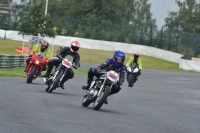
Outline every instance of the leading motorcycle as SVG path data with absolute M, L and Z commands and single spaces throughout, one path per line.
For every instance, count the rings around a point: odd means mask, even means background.
M 94 78 L 88 91 L 86 91 L 86 95 L 84 95 L 82 102 L 82 106 L 86 107 L 90 105 L 89 104 L 93 102 L 93 109 L 95 110 L 99 110 L 104 103 L 107 98 L 109 95 L 114 84 L 118 82 L 119 80 L 119 74 L 114 71 L 111 70 L 107 72 L 106 71 L 102 71 L 101 74 L 102 74 L 99 78 L 95 77 Z
M 36 79 L 37 76 L 40 76 L 43 68 L 46 63 L 46 60 L 49 58 L 46 58 L 43 52 L 39 52 L 37 53 L 35 52 L 31 58 L 31 59 L 28 65 L 27 66 L 25 72 L 26 70 L 27 76 L 27 83 L 32 83 L 33 79 Z
M 54 71 L 55 72 L 51 72 L 50 76 L 48 78 L 44 78 L 44 81 L 47 86 L 47 89 L 46 87 L 45 91 L 50 93 L 58 87 L 59 87 L 60 84 L 63 79 L 67 74 L 68 69 L 73 68 L 71 67 L 77 68 L 76 66 L 72 64 L 73 58 L 72 56 L 68 55 L 64 58 L 60 57 L 57 58 L 60 58 L 62 61 L 59 65 Z
M 137 64 L 135 63 L 130 63 L 132 64 L 128 67 L 127 68 L 127 79 L 128 85 L 129 87 L 133 87 L 133 86 L 137 79 L 139 69 Z

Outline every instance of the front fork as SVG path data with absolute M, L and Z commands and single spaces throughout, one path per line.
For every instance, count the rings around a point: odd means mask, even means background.
M 65 69 L 63 74 L 61 78 L 60 79 L 60 83 L 66 75 L 67 71 L 67 69 Z
M 41 68 L 39 67 L 32 65 L 31 65 L 27 73 L 27 77 L 28 77 L 30 73 L 34 66 L 35 67 L 36 67 L 36 71 L 34 75 L 34 77 L 35 79 L 39 71 L 40 70 L 37 70 Z
M 97 95 L 98 97 L 104 88 L 104 85 L 106 81 L 106 78 L 101 86 L 100 90 L 99 90 Z M 111 91 L 113 84 L 110 86 L 110 91 Z

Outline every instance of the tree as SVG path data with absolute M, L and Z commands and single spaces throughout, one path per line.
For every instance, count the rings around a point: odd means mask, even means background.
M 150 33 L 151 34 L 152 34 L 152 30 L 150 29 L 155 29 L 156 27 L 156 23 L 155 25 L 156 20 L 154 19 L 152 19 L 152 13 L 150 12 L 151 6 L 151 4 L 147 2 L 149 1 L 147 0 L 142 0 L 138 1 L 134 1 L 133 5 L 134 4 L 135 5 L 133 14 L 133 18 L 132 20 L 134 23 L 134 27 L 135 27 L 134 29 L 138 30 L 138 32 L 137 36 L 139 36 L 139 43 L 147 44 L 146 43 L 148 42 L 145 42 L 146 38 L 148 38 Z
M 195 32 L 195 28 L 197 23 L 194 21 L 196 21 L 198 17 L 198 13 L 200 10 L 200 4 L 195 1 L 197 0 L 186 0 L 182 2 L 180 0 L 176 0 L 176 4 L 178 5 L 179 9 L 177 12 L 169 12 L 169 14 L 167 18 L 166 16 L 165 22 L 165 26 L 167 26 L 169 28 L 173 28 L 182 30 L 186 32 Z
M 54 25 L 54 24 L 49 15 L 44 16 L 44 5 L 46 5 L 42 2 L 39 3 L 34 5 L 30 7 L 30 9 L 27 14 L 22 17 L 19 21 L 19 25 L 17 29 L 18 29 L 20 34 L 25 35 L 32 35 L 37 36 L 39 33 L 42 36 L 56 37 L 55 36 L 56 33 L 54 29 L 53 31 Z
M 112 1 L 102 0 L 57 0 L 50 0 L 48 6 L 48 13 L 55 25 L 54 28 L 58 35 L 63 35 L 74 36 L 93 39 L 112 41 L 117 41 L 129 43 L 142 43 L 146 42 L 147 37 L 149 38 L 150 34 L 152 34 L 152 28 L 155 29 L 156 27 L 155 23 L 155 19 L 152 19 L 152 15 L 150 11 L 151 6 L 148 0 L 116 0 Z M 25 4 L 26 0 L 21 0 L 25 3 L 19 6 L 15 13 L 16 13 L 16 22 L 14 26 L 18 25 L 17 19 L 23 17 L 23 15 L 28 14 L 26 9 L 35 4 L 41 1 L 45 2 L 45 0 L 30 0 Z M 140 42 L 139 40 L 140 39 L 144 42 Z
M 49 0 L 48 12 L 53 20 L 55 24 L 58 29 L 67 29 L 67 36 L 73 36 L 75 35 L 79 37 L 89 38 L 102 40 L 115 41 L 124 41 L 128 43 L 133 42 L 135 43 L 138 38 L 138 34 L 140 34 L 140 30 L 143 30 L 143 36 L 147 36 L 149 34 L 151 27 L 156 28 L 155 20 L 151 18 L 152 14 L 150 13 L 150 9 L 151 5 L 148 2 L 148 0 L 137 1 L 135 0 L 123 0 L 125 1 L 119 0 L 109 1 L 103 0 L 99 1 L 95 0 L 72 0 L 74 1 L 68 0 Z M 129 24 L 130 21 L 132 21 L 132 25 Z M 141 14 L 144 14 L 141 19 Z M 142 10 L 139 12 L 136 10 Z

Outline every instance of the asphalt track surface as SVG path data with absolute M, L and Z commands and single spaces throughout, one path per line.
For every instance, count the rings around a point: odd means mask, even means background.
M 133 88 L 129 88 L 126 81 L 123 85 L 122 89 L 119 93 L 108 98 L 108 105 L 103 105 L 99 111 L 92 110 L 92 104 L 87 108 L 82 106 L 81 103 L 85 91 L 81 90 L 81 86 L 86 83 L 86 75 L 77 75 L 72 79 L 65 83 L 66 89 L 57 88 L 53 93 L 45 93 L 46 84 L 45 86 L 42 79 L 35 79 L 32 84 L 27 84 L 25 78 L 0 78 L 0 133 L 94 133 L 173 133 L 200 133 L 200 75 L 194 74 L 177 73 L 151 70 L 143 70 L 141 75 L 138 81 Z

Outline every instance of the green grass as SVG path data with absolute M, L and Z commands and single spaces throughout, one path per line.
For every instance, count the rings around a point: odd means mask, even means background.
M 24 68 L 12 68 L 8 69 L 4 69 L 0 70 L 0 77 L 26 77 L 26 73 L 24 72 Z M 87 68 L 81 68 L 77 69 L 73 69 L 74 73 L 77 74 L 85 74 L 89 71 L 88 70 Z M 43 75 L 45 72 L 42 72 Z
M 163 70 L 166 71 L 180 72 L 193 73 L 199 73 L 197 72 L 187 71 L 179 69 L 179 64 L 168 61 L 167 61 L 157 58 L 152 57 L 148 56 L 142 55 L 140 57 L 142 60 L 144 70 L 145 69 Z M 104 62 L 106 58 L 110 58 L 113 57 L 113 53 L 115 52 L 109 51 L 104 51 L 100 50 L 88 49 L 80 48 L 79 53 L 81 57 L 80 60 L 81 63 L 100 64 Z M 22 47 L 22 43 L 21 41 L 17 41 L 0 39 L 0 54 L 17 54 L 17 53 L 14 48 L 15 47 Z M 22 72 L 23 74 L 23 69 L 25 68 L 19 69 L 21 68 L 13 68 L 15 69 L 4 70 L 0 70 L 0 76 L 8 76 L 10 75 L 15 76 L 15 74 L 18 75 Z M 83 74 L 87 73 L 87 69 L 84 69 L 80 68 L 82 69 L 77 69 L 76 73 Z M 126 57 L 125 64 L 128 60 L 132 55 L 133 54 L 130 54 L 126 53 Z M 59 46 L 55 46 L 53 55 L 55 55 L 57 50 L 58 50 Z

